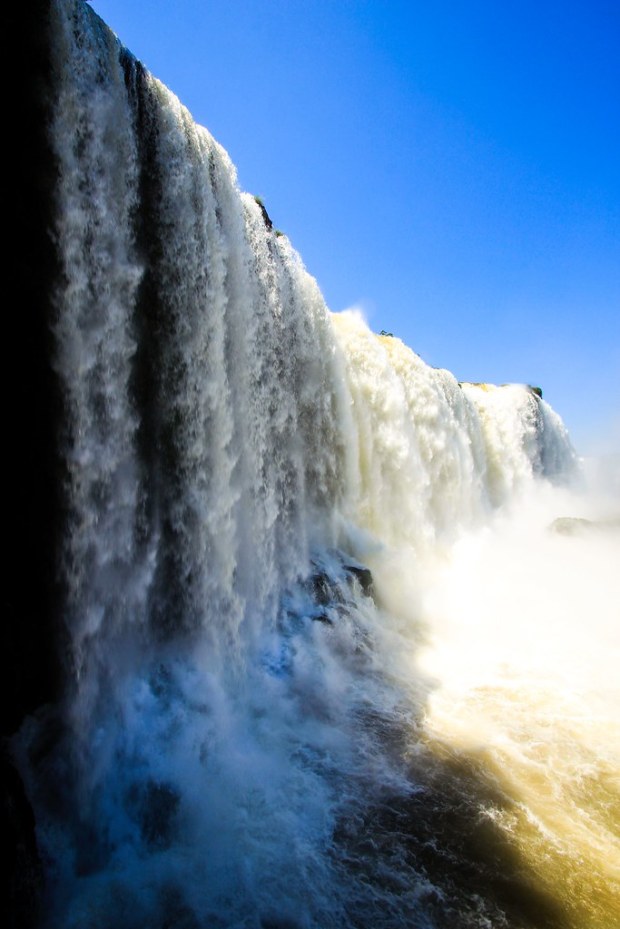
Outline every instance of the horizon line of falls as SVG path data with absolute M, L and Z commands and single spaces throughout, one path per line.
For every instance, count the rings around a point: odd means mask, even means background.
M 430 368 L 397 338 L 375 336 L 356 312 L 332 314 L 286 237 L 275 234 L 255 198 L 239 192 L 230 158 L 169 91 L 127 52 L 83 0 L 54 0 L 48 9 L 51 71 L 49 142 L 55 170 L 52 235 L 57 269 L 51 303 L 52 366 L 59 403 L 56 456 L 61 481 L 56 561 L 65 653 L 62 698 L 25 719 L 11 746 L 36 817 L 43 890 L 32 925 L 102 929 L 331 929 L 335 927 L 449 929 L 609 929 L 619 914 L 618 749 L 611 596 L 592 601 L 580 575 L 603 591 L 617 590 L 615 528 L 569 536 L 544 530 L 556 516 L 593 515 L 567 484 L 577 476 L 577 460 L 559 416 L 527 386 L 460 385 L 449 372 Z

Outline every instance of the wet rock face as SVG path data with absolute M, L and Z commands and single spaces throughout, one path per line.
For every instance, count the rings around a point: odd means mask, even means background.
M 35 818 L 20 777 L 4 751 L 1 758 L 0 811 L 3 859 L 2 893 L 7 910 L 9 929 L 33 929 L 38 923 L 40 912 L 39 903 L 43 886 L 43 871 L 38 852 L 35 831 Z
M 371 571 L 367 567 L 357 564 L 344 564 L 345 571 L 353 578 L 356 578 L 365 596 L 373 598 L 374 590 L 373 580 Z
M 261 211 L 263 220 L 268 231 L 273 229 L 273 223 L 261 198 L 255 195 L 254 200 L 258 205 Z
M 341 611 L 346 609 L 346 604 L 355 585 L 359 586 L 364 596 L 372 598 L 374 593 L 372 573 L 367 567 L 341 553 L 337 553 L 335 557 L 339 565 L 338 571 L 331 572 L 318 562 L 314 566 L 314 571 L 304 585 L 314 605 L 309 618 L 333 626 L 335 616 Z
M 50 325 L 53 314 L 53 295 L 60 273 L 57 248 L 52 235 L 58 165 L 51 148 L 48 130 L 50 101 L 54 98 L 56 77 L 49 46 L 50 0 L 32 0 L 7 7 L 7 33 L 17 38 L 21 60 L 27 62 L 6 101 L 13 143 L 5 147 L 8 160 L 7 210 L 10 229 L 7 288 L 17 301 L 5 317 L 9 329 L 5 339 L 17 352 L 17 366 L 5 366 L 4 396 L 11 399 L 6 405 L 4 421 L 5 435 L 9 437 L 11 453 L 4 457 L 7 493 L 4 524 L 10 544 L 6 548 L 0 638 L 0 673 L 4 688 L 0 719 L 2 740 L 8 740 L 38 708 L 57 699 L 63 689 L 65 637 L 58 610 L 62 594 L 56 568 L 63 514 L 62 492 L 64 474 L 56 446 L 62 427 L 58 379 L 51 360 L 54 348 Z M 35 819 L 24 785 L 3 743 L 0 761 L 0 811 L 3 859 L 2 880 L 3 925 L 15 929 L 32 929 L 39 924 L 43 877 L 35 833 Z
M 14 366 L 6 366 L 4 395 L 11 398 L 5 409 L 5 435 L 10 437 L 11 452 L 4 459 L 8 493 L 5 521 L 9 543 L 3 595 L 3 621 L 0 636 L 0 665 L 6 695 L 0 710 L 2 733 L 8 736 L 18 729 L 24 716 L 57 697 L 61 688 L 63 640 L 57 613 L 61 593 L 57 577 L 58 542 L 63 519 L 61 492 L 64 476 L 57 451 L 58 435 L 62 429 L 58 380 L 52 364 L 53 342 L 50 327 L 53 312 L 52 297 L 60 272 L 57 250 L 52 234 L 55 206 L 53 194 L 58 168 L 48 136 L 49 106 L 55 92 L 55 72 L 48 42 L 50 4 L 44 0 L 33 0 L 26 4 L 15 4 L 7 10 L 9 34 L 19 37 L 20 57 L 28 64 L 19 76 L 19 90 L 6 96 L 14 144 L 7 147 L 9 185 L 7 191 L 9 222 L 8 292 L 18 296 L 14 311 L 5 314 L 8 327 L 7 342 L 18 352 L 18 377 Z

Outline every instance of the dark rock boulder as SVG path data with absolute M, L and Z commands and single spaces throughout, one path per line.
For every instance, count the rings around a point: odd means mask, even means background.
M 335 571 L 333 564 L 329 570 L 319 562 L 314 563 L 315 571 L 304 584 L 316 606 L 309 618 L 333 626 L 335 616 L 350 605 L 354 586 L 358 586 L 364 596 L 372 598 L 374 593 L 372 573 L 367 567 L 353 559 L 338 552 L 337 557 L 339 564 Z
M 348 563 L 344 565 L 344 569 L 351 578 L 357 579 L 364 595 L 368 597 L 372 597 L 374 592 L 373 580 L 371 570 L 360 564 L 354 563 L 352 564 Z

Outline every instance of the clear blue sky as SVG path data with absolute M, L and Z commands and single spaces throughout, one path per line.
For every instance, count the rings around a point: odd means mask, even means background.
M 620 7 L 618 0 L 408 0 L 93 0 L 93 7 L 145 65 L 171 88 L 226 149 L 238 168 L 240 187 L 262 196 L 275 225 L 288 234 L 334 311 L 360 305 L 373 329 L 393 331 L 432 365 L 450 368 L 460 380 L 523 381 L 542 385 L 545 396 L 564 418 L 580 452 L 590 451 L 615 422 L 616 447 L 620 438 Z

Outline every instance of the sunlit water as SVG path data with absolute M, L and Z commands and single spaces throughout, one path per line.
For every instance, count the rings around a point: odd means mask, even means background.
M 484 813 L 502 828 L 541 887 L 559 902 L 568 926 L 609 928 L 620 920 L 620 582 L 620 531 L 601 524 L 565 535 L 548 528 L 558 513 L 584 513 L 584 502 L 547 491 L 535 494 L 479 532 L 465 536 L 436 568 L 424 596 L 423 611 L 430 633 L 419 664 L 436 682 L 425 714 L 425 733 L 434 752 L 471 756 L 510 801 L 508 806 L 487 808 Z

